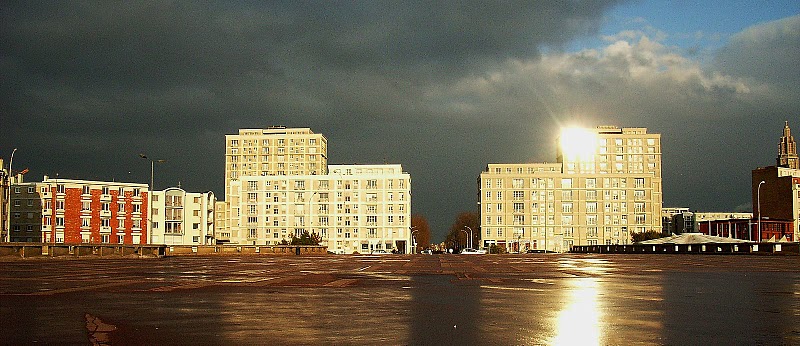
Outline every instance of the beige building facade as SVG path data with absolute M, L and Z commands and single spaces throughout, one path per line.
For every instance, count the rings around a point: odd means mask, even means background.
M 226 135 L 225 202 L 217 202 L 218 219 L 216 237 L 220 243 L 276 245 L 308 231 L 321 236 L 322 242 L 330 251 L 338 253 L 370 253 L 378 250 L 408 253 L 411 247 L 410 240 L 411 186 L 410 175 L 398 164 L 368 165 L 327 165 L 327 139 L 307 128 L 274 127 L 267 129 L 241 129 L 238 135 Z
M 330 175 L 245 176 L 231 186 L 234 195 L 230 202 L 242 208 L 232 208 L 234 221 L 239 227 L 231 227 L 231 242 L 242 244 L 256 244 L 275 245 L 299 235 L 306 231 L 320 235 L 324 246 L 334 253 L 370 253 L 378 250 L 408 252 L 410 248 L 410 175 L 403 172 L 401 165 L 330 165 Z M 237 209 L 242 210 L 236 217 Z
M 503 164 L 489 164 L 479 178 L 481 226 L 483 246 L 497 245 L 511 252 L 523 252 L 527 250 L 568 251 L 571 245 L 625 244 L 631 242 L 631 232 L 661 231 L 662 186 L 661 181 L 661 155 L 660 134 L 649 133 L 643 128 L 620 128 L 604 126 L 593 130 L 565 130 L 559 139 L 557 163 Z

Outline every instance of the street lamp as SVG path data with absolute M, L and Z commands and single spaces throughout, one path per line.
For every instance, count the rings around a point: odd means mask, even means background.
M 6 203 L 5 228 L 5 232 L 2 236 L 2 241 L 6 242 L 10 241 L 10 229 L 11 211 L 10 213 L 11 205 L 10 197 L 11 195 L 11 180 L 13 176 L 12 169 L 13 160 L 14 154 L 17 150 L 15 147 L 12 151 L 10 158 L 8 171 L 6 175 L 7 184 L 6 193 Z
M 151 164 L 151 172 L 150 187 L 151 191 L 155 191 L 154 184 L 154 164 L 157 163 L 164 163 L 167 161 L 165 160 L 154 160 L 149 158 L 144 154 L 139 154 L 139 157 L 143 159 L 149 160 Z
M 762 232 L 761 225 L 761 216 L 760 205 L 761 207 L 760 200 L 760 193 L 761 185 L 766 183 L 763 180 L 759 182 L 757 190 L 757 202 L 758 222 L 758 241 L 761 242 L 761 236 Z
M 413 254 L 414 254 L 416 246 L 416 241 L 414 236 L 414 232 L 418 232 L 420 230 L 416 229 L 416 226 L 412 226 L 408 228 L 410 229 L 411 243 L 412 245 L 410 253 Z
M 465 225 L 466 228 L 469 229 L 469 241 L 468 243 L 470 248 L 474 248 L 473 243 L 473 231 L 470 227 Z
M 465 236 L 469 236 L 469 235 L 466 230 L 462 229 L 459 230 L 465 233 Z M 464 245 L 468 247 L 469 247 L 469 246 L 468 239 L 466 243 L 468 243 Z

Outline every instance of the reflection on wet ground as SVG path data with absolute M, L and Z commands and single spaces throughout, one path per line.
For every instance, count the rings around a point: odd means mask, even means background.
M 44 260 L 0 262 L 0 322 L 3 344 L 61 343 L 76 344 L 235 344 L 549 344 L 572 345 L 640 344 L 800 344 L 800 262 L 796 257 L 672 255 L 575 255 L 536 254 L 496 256 L 424 255 L 285 257 L 183 257 L 133 260 L 127 259 Z

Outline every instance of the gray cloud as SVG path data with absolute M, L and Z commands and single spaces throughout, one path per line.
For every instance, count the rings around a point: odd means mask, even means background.
M 797 25 L 782 30 L 752 28 L 731 40 L 715 66 L 704 66 L 660 43 L 661 37 L 631 31 L 609 38 L 605 48 L 574 53 L 541 53 L 543 47 L 560 48 L 581 37 L 595 34 L 613 1 L 582 2 L 524 1 L 516 3 L 368 2 L 345 3 L 311 2 L 228 3 L 202 4 L 152 1 L 148 2 L 3 3 L 0 43 L 0 115 L 0 156 L 19 146 L 14 167 L 30 167 L 32 180 L 46 174 L 77 178 L 149 181 L 149 165 L 135 155 L 141 152 L 170 161 L 156 168 L 157 188 L 180 183 L 188 189 L 222 191 L 223 135 L 241 128 L 280 125 L 309 127 L 328 136 L 330 163 L 402 163 L 413 179 L 414 212 L 428 216 L 435 234 L 443 234 L 458 212 L 475 208 L 476 177 L 488 162 L 553 162 L 557 127 L 570 122 L 648 127 L 664 134 L 665 204 L 705 209 L 730 209 L 749 200 L 747 184 L 752 167 L 770 164 L 783 119 L 797 113 L 797 101 L 774 90 L 797 95 L 797 81 L 780 81 L 733 61 L 752 54 L 783 69 L 783 75 L 797 76 L 797 66 L 783 66 L 797 47 Z M 750 31 L 759 33 L 758 39 L 747 39 Z

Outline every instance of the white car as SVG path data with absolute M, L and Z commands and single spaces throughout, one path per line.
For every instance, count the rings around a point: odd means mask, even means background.
M 369 254 L 376 255 L 382 255 L 391 254 L 391 253 L 385 250 L 381 249 L 377 249 L 375 250 L 371 250 L 373 251 Z
M 461 250 L 460 254 L 486 254 L 486 250 L 480 249 L 476 249 L 466 248 Z

